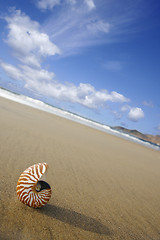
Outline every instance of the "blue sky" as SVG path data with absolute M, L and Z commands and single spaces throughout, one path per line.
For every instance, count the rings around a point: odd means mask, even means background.
M 0 86 L 8 88 L 10 90 L 33 97 L 62 108 L 103 123 L 113 126 L 119 125 L 132 129 L 136 129 L 145 133 L 160 134 L 160 37 L 160 1 L 152 0 L 73 0 L 30 0 L 26 1 L 16 0 L 6 0 L 1 2 L 0 9 Z

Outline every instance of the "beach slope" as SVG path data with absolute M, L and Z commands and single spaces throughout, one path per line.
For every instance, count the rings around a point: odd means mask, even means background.
M 160 152 L 97 130 L 27 106 L 2 98 L 0 98 L 0 201 L 0 239 L 5 240 L 38 240 L 42 239 L 67 240 L 77 239 L 88 240 L 104 239 L 123 240 L 156 240 L 160 239 Z M 16 184 L 21 173 L 28 167 L 39 162 L 47 162 L 49 167 L 44 179 L 50 184 L 52 191 L 52 197 L 48 204 L 40 209 L 34 209 L 26 206 L 19 201 L 16 194 Z

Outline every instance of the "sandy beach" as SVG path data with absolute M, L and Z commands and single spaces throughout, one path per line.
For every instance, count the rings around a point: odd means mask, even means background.
M 52 239 L 57 240 L 96 240 L 100 239 L 125 240 L 160 240 L 160 152 L 120 138 L 99 131 L 39 110 L 34 109 L 18 103 L 13 102 L 4 98 L 0 98 L 0 175 L 1 179 L 0 184 L 0 240 L 37 240 L 44 239 L 48 240 Z M 19 201 L 16 194 L 16 187 L 19 176 L 26 168 L 38 162 L 47 162 L 49 167 L 44 179 L 50 184 L 52 191 L 52 197 L 48 204 L 40 209 L 34 209 L 26 206 Z

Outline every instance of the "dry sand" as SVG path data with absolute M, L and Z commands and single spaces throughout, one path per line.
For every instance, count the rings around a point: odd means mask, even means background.
M 11 240 L 38 240 L 43 239 L 48 240 L 52 239 L 57 240 L 76 240 L 80 239 L 85 240 L 103 239 L 142 240 L 156 240 L 160 239 L 160 152 L 119 138 L 79 124 L 20 104 L 1 98 L 0 99 L 0 215 L 0 240 Z M 53 193 L 50 201 L 47 205 L 40 209 L 35 209 L 28 207 L 20 202 L 17 198 L 16 193 L 16 186 L 18 178 L 23 171 L 32 164 L 44 161 L 48 163 L 49 168 L 46 174 L 46 181 L 51 185 Z

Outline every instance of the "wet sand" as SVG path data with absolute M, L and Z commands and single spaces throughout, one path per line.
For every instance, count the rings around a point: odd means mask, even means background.
M 156 240 L 160 239 L 160 152 L 99 131 L 39 110 L 34 109 L 8 100 L 0 97 L 0 213 L 0 239 L 3 240 L 32 240 L 49 239 L 60 240 L 76 240 L 80 239 L 85 240 L 103 239 L 124 240 Z M 47 162 L 49 167 L 44 179 L 50 184 L 52 191 L 52 197 L 48 204 L 40 209 L 34 209 L 26 206 L 19 201 L 16 194 L 16 184 L 21 173 L 28 167 L 39 162 Z

